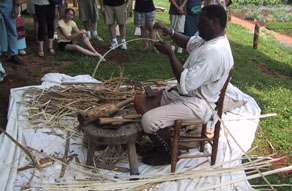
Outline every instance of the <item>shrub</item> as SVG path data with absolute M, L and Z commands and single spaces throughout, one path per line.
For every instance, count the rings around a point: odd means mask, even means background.
M 249 5 L 262 6 L 273 5 L 277 5 L 279 4 L 284 3 L 286 2 L 284 1 L 289 1 L 285 3 L 291 3 L 292 3 L 292 0 L 233 0 L 234 3 L 237 4 L 246 6 Z

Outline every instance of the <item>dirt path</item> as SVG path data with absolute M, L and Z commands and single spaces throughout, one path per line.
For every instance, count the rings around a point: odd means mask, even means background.
M 253 32 L 255 27 L 255 24 L 251 22 L 245 20 L 234 16 L 231 16 L 231 22 L 235 24 L 239 24 Z M 292 38 L 288 36 L 284 35 L 281 34 L 277 32 L 271 31 L 272 32 L 275 34 L 276 41 L 277 40 L 281 42 L 284 42 L 290 45 L 292 45 Z

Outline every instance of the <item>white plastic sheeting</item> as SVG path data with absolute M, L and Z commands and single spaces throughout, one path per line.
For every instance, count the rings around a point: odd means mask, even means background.
M 42 79 L 42 85 L 11 89 L 8 118 L 8 123 L 5 130 L 21 144 L 42 152 L 44 156 L 38 155 L 36 156 L 44 159 L 46 155 L 62 158 L 65 150 L 66 134 L 60 129 L 56 133 L 63 136 L 63 137 L 45 133 L 51 131 L 50 127 L 45 127 L 34 130 L 24 116 L 26 109 L 24 105 L 17 103 L 23 100 L 22 95 L 27 88 L 47 88 L 53 85 L 60 85 L 64 82 L 99 82 L 87 75 L 83 75 L 72 77 L 63 74 L 53 73 L 45 75 Z M 77 180 L 91 177 L 83 173 L 74 169 L 75 165 L 70 163 L 71 168 L 67 167 L 63 178 L 59 179 L 62 165 L 57 162 L 41 170 L 37 170 L 33 168 L 18 172 L 17 169 L 27 165 L 31 162 L 27 155 L 23 152 L 12 142 L 5 135 L 1 134 L 0 139 L 0 190 L 20 190 L 22 186 L 27 183 L 34 173 L 33 179 L 30 183 L 31 186 L 38 186 L 43 184 Z M 225 124 L 245 152 L 251 148 L 259 121 L 258 119 L 252 120 L 229 120 L 241 116 L 250 116 L 259 115 L 261 111 L 256 102 L 253 98 L 245 94 L 231 84 L 227 88 L 226 94 L 234 100 L 244 100 L 248 102 L 245 105 L 234 109 L 230 112 L 224 114 L 223 119 Z M 220 183 L 232 181 L 246 177 L 244 171 L 232 172 L 234 173 L 222 174 L 221 176 L 199 177 L 195 179 L 187 179 L 168 182 L 163 183 L 156 186 L 158 190 L 212 190 L 212 186 Z M 222 167 L 233 167 L 241 164 L 241 157 L 243 153 L 239 148 L 230 135 L 221 132 L 217 160 L 217 164 L 222 164 Z M 79 161 L 83 164 L 85 164 L 87 150 L 82 144 L 82 139 L 76 138 L 70 138 L 70 155 L 78 156 Z M 149 174 L 170 173 L 170 165 L 152 167 L 139 162 L 139 171 L 141 175 Z M 198 158 L 196 159 L 185 159 L 178 161 L 176 172 L 182 172 L 206 160 L 208 158 Z M 243 181 L 238 183 L 215 189 L 214 190 L 253 190 L 247 181 Z M 112 171 L 100 170 L 100 174 L 104 173 L 112 175 L 122 174 L 129 175 L 126 173 L 121 173 Z M 196 168 L 199 169 L 209 168 L 210 164 L 206 163 Z M 75 126 L 72 119 L 66 119 L 65 123 Z M 121 162 L 116 165 L 128 167 L 128 163 Z M 199 153 L 198 149 L 191 149 L 190 154 Z M 210 145 L 206 144 L 206 152 L 210 152 Z M 117 178 L 116 181 L 123 181 Z

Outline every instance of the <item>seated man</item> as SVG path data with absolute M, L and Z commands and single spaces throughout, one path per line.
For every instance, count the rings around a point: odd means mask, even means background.
M 203 8 L 201 12 L 198 26 L 199 36 L 188 37 L 179 33 L 159 22 L 154 25 L 154 29 L 161 29 L 164 35 L 168 35 L 181 47 L 186 48 L 190 54 L 184 65 L 181 65 L 172 49 L 170 44 L 160 41 L 155 43 L 155 47 L 161 52 L 169 57 L 172 70 L 178 82 L 175 88 L 166 89 L 161 92 L 154 98 L 148 98 L 142 95 L 137 95 L 135 99 L 135 107 L 138 113 L 143 114 L 141 122 L 144 130 L 149 136 L 158 150 L 149 155 L 144 157 L 143 162 L 150 165 L 158 165 L 169 164 L 171 161 L 171 144 L 167 127 L 173 126 L 175 120 L 180 119 L 186 122 L 207 121 L 211 118 L 212 112 L 204 99 L 205 97 L 214 109 L 215 103 L 219 98 L 220 92 L 225 82 L 234 63 L 230 45 L 224 31 L 227 21 L 227 16 L 223 7 L 218 5 L 211 5 Z

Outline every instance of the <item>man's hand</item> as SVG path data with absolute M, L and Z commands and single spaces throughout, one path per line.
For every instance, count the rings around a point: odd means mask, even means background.
M 162 30 L 162 34 L 163 36 L 170 35 L 171 35 L 171 29 L 164 24 L 160 22 L 156 22 L 153 27 L 155 29 L 161 29 Z
M 12 15 L 15 19 L 17 17 L 19 13 L 19 6 L 16 4 L 14 4 Z
M 157 41 L 159 42 L 154 43 L 154 46 L 158 51 L 163 53 L 164 54 L 169 55 L 174 52 L 173 51 L 171 48 L 170 44 L 166 42 L 162 41 Z

